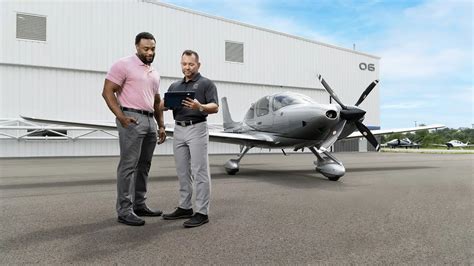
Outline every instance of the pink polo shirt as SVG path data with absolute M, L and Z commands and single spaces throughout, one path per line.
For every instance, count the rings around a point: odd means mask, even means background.
M 121 59 L 114 63 L 107 74 L 106 79 L 122 87 L 122 90 L 117 95 L 120 106 L 141 110 L 154 112 L 153 106 L 155 95 L 159 94 L 160 76 L 158 72 L 152 67 L 145 64 L 135 55 L 133 55 Z

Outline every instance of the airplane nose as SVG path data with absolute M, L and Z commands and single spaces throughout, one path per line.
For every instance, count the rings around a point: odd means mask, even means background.
M 356 120 L 360 120 L 365 115 L 366 111 L 356 107 L 352 107 L 350 106 L 346 108 L 348 109 L 342 110 L 341 111 L 341 118 L 348 120 L 352 120 L 352 121 Z

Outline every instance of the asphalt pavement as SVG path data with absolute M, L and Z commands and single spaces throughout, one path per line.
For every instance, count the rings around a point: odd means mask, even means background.
M 0 264 L 134 264 L 339 264 L 474 264 L 474 225 L 473 176 L 474 154 L 469 154 L 334 153 L 346 166 L 346 175 L 336 182 L 330 181 L 314 171 L 313 154 L 293 154 L 286 156 L 275 154 L 260 155 L 250 154 L 242 159 L 240 172 L 234 176 L 227 176 L 222 166 L 232 155 L 211 155 L 212 190 L 210 222 L 200 227 L 187 229 L 182 226 L 183 220 L 166 221 L 158 217 L 146 217 L 146 226 L 132 227 L 117 223 L 115 210 L 117 157 L 17 159 L 0 159 Z M 170 212 L 178 205 L 178 187 L 173 158 L 169 156 L 155 156 L 149 180 L 148 206 Z

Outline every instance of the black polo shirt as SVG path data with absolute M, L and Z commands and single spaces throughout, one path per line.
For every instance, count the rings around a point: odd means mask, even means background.
M 192 79 L 187 82 L 186 83 L 185 78 L 171 84 L 168 90 L 169 92 L 176 91 L 195 91 L 195 97 L 201 104 L 214 103 L 218 104 L 218 98 L 217 89 L 214 83 L 210 80 L 200 75 L 200 73 L 196 73 Z M 176 121 L 196 121 L 201 120 L 206 118 L 208 114 L 204 112 L 197 110 L 190 109 L 185 107 L 178 107 L 173 109 L 173 116 Z

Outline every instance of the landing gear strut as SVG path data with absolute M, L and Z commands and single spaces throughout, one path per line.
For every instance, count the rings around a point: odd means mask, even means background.
M 245 146 L 245 148 L 242 152 L 242 149 L 237 159 L 231 159 L 226 162 L 224 166 L 227 173 L 227 174 L 231 175 L 235 175 L 239 170 L 239 165 L 240 161 L 244 156 L 252 147 L 248 146 Z
M 341 162 L 339 161 L 332 155 L 326 150 L 324 148 L 316 150 L 314 147 L 309 147 L 312 153 L 317 157 L 317 161 L 313 161 L 316 166 L 316 170 L 325 176 L 332 181 L 338 181 L 340 177 L 342 177 L 345 173 L 345 169 Z M 325 156 L 324 158 L 320 153 L 324 154 Z

